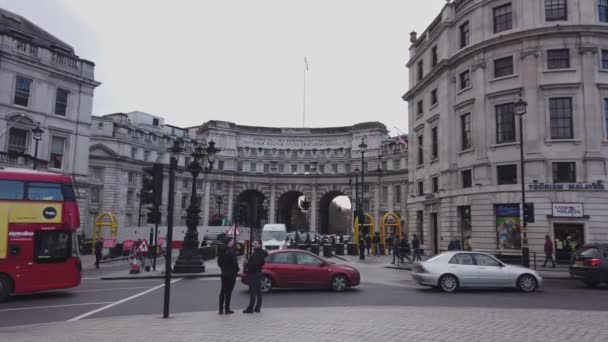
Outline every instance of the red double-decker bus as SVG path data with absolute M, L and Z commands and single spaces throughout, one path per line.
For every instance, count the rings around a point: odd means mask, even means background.
M 80 225 L 79 212 L 71 177 L 59 174 L 18 169 L 0 168 L 0 300 L 4 300 L 11 295 L 75 287 L 80 284 L 82 267 L 78 254 L 76 230 Z

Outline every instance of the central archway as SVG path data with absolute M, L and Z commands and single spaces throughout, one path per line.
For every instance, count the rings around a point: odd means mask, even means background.
M 342 229 L 347 227 L 349 223 L 343 223 L 340 216 L 346 216 L 346 220 L 348 220 L 350 213 L 343 213 L 344 209 L 337 203 L 333 203 L 334 199 L 346 195 L 340 191 L 329 191 L 323 195 L 319 201 L 319 232 L 322 234 L 343 234 L 347 233 Z M 350 205 L 347 210 L 350 212 Z
M 235 215 L 234 222 L 242 226 L 256 229 L 261 228 L 265 214 L 263 204 L 265 200 L 265 196 L 260 191 L 254 190 L 245 190 L 238 195 L 236 204 L 235 213 L 240 213 L 240 215 Z
M 309 226 L 306 213 L 300 210 L 298 206 L 298 198 L 304 194 L 298 191 L 288 191 L 280 196 L 278 201 L 277 222 L 285 224 L 289 232 L 297 231 L 300 232 L 305 232 L 309 231 Z

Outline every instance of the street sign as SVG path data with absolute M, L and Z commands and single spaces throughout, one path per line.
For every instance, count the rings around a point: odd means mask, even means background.
M 233 236 L 235 235 L 235 226 L 233 225 L 225 230 L 225 233 L 228 237 Z M 236 229 L 236 235 L 238 236 L 242 235 L 241 234 L 241 231 L 237 226 Z
M 134 242 L 134 240 L 125 240 L 123 243 L 123 251 L 127 250 L 131 250 L 133 246 Z
M 103 241 L 103 248 L 114 248 L 116 245 L 116 239 L 112 238 L 104 238 Z
M 165 246 L 166 240 L 167 239 L 163 236 L 164 237 L 158 236 L 157 239 L 157 245 L 164 246 Z
M 146 241 L 144 240 L 141 244 L 138 249 L 138 252 L 148 252 L 148 246 Z

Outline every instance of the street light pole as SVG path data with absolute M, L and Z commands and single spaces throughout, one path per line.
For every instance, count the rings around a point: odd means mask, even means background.
M 525 115 L 527 111 L 527 103 L 520 98 L 519 101 L 514 104 L 514 115 L 519 116 L 519 120 L 520 160 L 521 184 L 521 199 L 522 197 L 521 206 L 522 232 L 523 236 L 521 239 L 522 255 L 522 264 L 525 268 L 530 266 L 528 239 L 527 238 L 527 221 L 524 213 L 526 204 L 525 195 L 525 178 L 524 151 L 523 128 L 523 115 Z
M 364 237 L 365 227 L 365 218 L 363 205 L 364 201 L 364 193 L 365 195 L 364 186 L 365 165 L 364 156 L 366 151 L 364 150 L 368 147 L 363 138 L 362 137 L 361 143 L 357 146 L 360 148 L 361 156 L 361 197 L 360 201 L 361 207 L 359 211 L 359 218 L 360 236 Z M 365 250 L 359 247 L 360 256 L 360 260 L 365 260 Z
M 33 129 L 32 130 L 33 138 L 35 141 L 35 149 L 34 156 L 33 169 L 36 170 L 37 168 L 38 157 L 37 159 L 38 152 L 38 147 L 39 143 L 42 138 L 42 133 L 44 133 L 44 131 L 40 128 L 39 124 Z
M 178 139 L 174 141 L 173 145 L 169 150 L 171 153 L 169 168 L 169 179 L 167 219 L 166 251 L 165 266 L 164 293 L 163 318 L 169 318 L 170 289 L 172 267 L 171 269 L 172 246 L 173 223 L 173 219 L 175 196 L 175 174 L 177 167 L 179 155 L 183 150 L 182 143 L 183 145 L 183 139 Z

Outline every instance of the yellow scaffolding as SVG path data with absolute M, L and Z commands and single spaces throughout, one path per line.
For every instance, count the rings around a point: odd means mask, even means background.
M 375 231 L 375 222 L 373 216 L 367 213 L 362 214 L 367 218 L 366 223 L 359 224 L 359 217 L 357 216 L 355 217 L 354 224 L 354 242 L 356 246 L 357 250 L 359 247 L 359 232 L 361 228 L 366 227 L 370 227 L 369 231 L 372 235 Z
M 395 227 L 394 231 L 395 235 L 401 237 L 402 232 L 401 229 L 402 229 L 400 217 L 394 213 L 386 213 L 381 219 L 381 242 L 386 250 L 385 242 L 386 244 L 386 227 Z M 392 217 L 394 222 L 390 223 L 388 219 Z
M 110 227 L 110 237 L 116 239 L 118 238 L 118 221 L 115 215 L 109 212 L 105 212 L 107 213 L 102 213 L 97 216 L 94 227 L 93 234 L 93 255 L 95 252 L 95 243 L 101 236 L 101 231 L 103 227 Z

